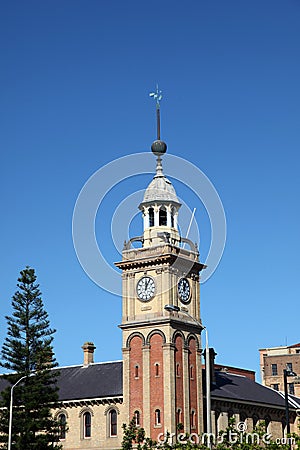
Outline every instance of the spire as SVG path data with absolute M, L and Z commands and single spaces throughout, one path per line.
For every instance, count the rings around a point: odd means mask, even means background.
M 160 102 L 162 99 L 162 92 L 158 87 L 158 83 L 156 86 L 156 91 L 149 94 L 149 96 L 153 97 L 156 101 L 156 110 L 157 132 L 157 140 L 156 140 L 152 143 L 151 148 L 152 152 L 158 157 L 157 160 L 157 169 L 156 167 L 157 176 L 163 176 L 162 172 L 161 157 L 166 151 L 167 150 L 167 146 L 165 142 L 160 139 Z

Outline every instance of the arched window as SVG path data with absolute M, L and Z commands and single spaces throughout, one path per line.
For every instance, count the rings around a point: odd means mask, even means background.
M 66 416 L 64 413 L 60 413 L 58 416 L 58 421 L 59 435 L 59 439 L 64 440 L 66 437 Z
M 153 208 L 149 208 L 149 227 L 153 227 L 154 225 L 154 210 Z
M 266 416 L 264 420 L 265 424 L 265 430 L 267 434 L 270 430 L 269 429 L 271 420 L 269 416 L 267 416 L 267 418 Z
M 156 426 L 161 425 L 161 411 L 158 409 L 156 409 L 155 412 L 155 424 Z
M 155 363 L 155 376 L 158 377 L 159 375 L 159 364 L 157 363 Z
M 115 409 L 111 409 L 109 413 L 109 421 L 110 435 L 111 437 L 116 436 L 117 436 L 117 413 Z
M 166 207 L 161 207 L 159 211 L 159 225 L 162 226 L 166 226 L 167 224 L 167 212 L 165 208 Z
M 171 227 L 174 228 L 174 215 L 175 211 L 173 207 L 171 210 Z
M 181 424 L 182 422 L 182 412 L 180 408 L 178 408 L 176 412 L 176 425 Z
M 192 364 L 190 367 L 190 379 L 193 379 L 194 377 L 194 368 Z
M 83 437 L 86 438 L 90 438 L 91 436 L 91 413 L 89 412 L 85 412 L 83 415 Z
M 136 426 L 140 426 L 140 413 L 137 409 L 134 413 L 135 420 Z
M 195 428 L 196 426 L 196 413 L 193 409 L 191 412 L 190 418 L 191 428 Z
M 253 415 L 252 418 L 253 424 L 253 428 L 255 428 L 258 422 L 258 420 L 259 420 L 257 415 Z
M 139 376 L 139 366 L 140 365 L 136 364 L 134 370 L 134 374 L 135 378 L 138 378 Z

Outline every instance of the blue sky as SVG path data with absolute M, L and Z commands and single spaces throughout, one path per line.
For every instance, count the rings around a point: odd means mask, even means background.
M 6 333 L 5 315 L 11 313 L 11 297 L 15 291 L 18 272 L 28 264 L 36 269 L 46 308 L 49 313 L 52 326 L 56 328 L 55 351 L 60 365 L 77 364 L 83 362 L 81 346 L 87 339 L 96 342 L 96 361 L 121 359 L 121 332 L 117 327 L 121 317 L 121 299 L 104 291 L 91 281 L 80 266 L 72 243 L 72 214 L 78 194 L 89 177 L 104 165 L 120 157 L 149 150 L 155 135 L 155 107 L 148 95 L 158 81 L 164 94 L 162 105 L 162 135 L 171 154 L 182 157 L 199 167 L 209 178 L 219 193 L 226 213 L 228 232 L 225 251 L 217 271 L 202 287 L 201 298 L 202 320 L 209 327 L 210 341 L 218 353 L 218 362 L 259 370 L 258 348 L 299 343 L 299 202 L 300 30 L 300 5 L 298 0 L 204 1 L 110 1 L 29 1 L 2 2 L 0 16 L 1 68 L 0 75 L 0 124 L 2 218 L 1 230 L 0 343 Z M 152 178 L 144 173 L 112 190 L 103 206 L 107 223 L 103 227 L 97 217 L 97 239 L 111 264 L 120 258 L 110 236 L 110 219 L 119 203 L 133 192 L 144 189 Z M 205 211 L 186 187 L 174 180 L 177 193 L 191 209 L 197 206 L 196 217 L 200 232 L 202 261 L 206 257 L 210 240 L 210 229 Z M 141 230 L 141 219 L 135 217 L 131 231 Z M 122 240 L 127 239 L 128 227 L 125 223 Z

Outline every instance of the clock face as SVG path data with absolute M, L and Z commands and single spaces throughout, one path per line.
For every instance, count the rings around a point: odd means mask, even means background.
M 148 276 L 144 276 L 138 281 L 136 290 L 138 296 L 140 300 L 144 301 L 148 301 L 154 296 L 155 292 L 155 284 L 154 279 Z
M 181 301 L 181 302 L 186 303 L 188 303 L 190 299 L 190 286 L 188 280 L 185 278 L 181 278 L 178 283 L 178 294 Z

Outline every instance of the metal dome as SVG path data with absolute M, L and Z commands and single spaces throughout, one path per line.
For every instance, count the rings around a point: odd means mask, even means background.
M 171 182 L 163 175 L 156 175 L 150 183 L 145 192 L 142 204 L 143 203 L 152 203 L 157 201 L 160 202 L 171 202 L 175 203 L 180 204 L 178 199 L 174 188 Z

